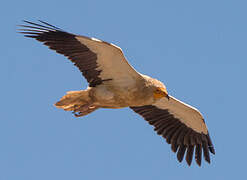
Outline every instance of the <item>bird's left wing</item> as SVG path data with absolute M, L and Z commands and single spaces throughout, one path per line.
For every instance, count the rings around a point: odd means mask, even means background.
M 194 150 L 195 148 L 195 160 L 200 167 L 201 163 L 202 149 L 203 151 L 204 159 L 210 164 L 210 157 L 209 152 L 216 154 L 208 132 L 206 125 L 202 116 L 200 112 L 196 109 L 182 102 L 171 96 L 170 97 L 169 101 L 167 98 L 162 98 L 158 101 L 155 104 L 137 107 L 129 107 L 134 111 L 144 117 L 150 124 L 154 126 L 156 131 L 158 135 L 162 135 L 171 146 L 172 151 L 176 153 L 177 151 L 177 159 L 181 162 L 183 159 L 186 150 L 186 160 L 189 166 L 192 161 Z
M 122 88 L 134 86 L 136 79 L 141 78 L 141 75 L 128 63 L 123 54 L 122 50 L 118 47 L 110 43 L 105 42 L 97 39 L 73 34 L 66 32 L 61 29 L 40 20 L 40 24 L 27 21 L 23 21 L 28 25 L 20 25 L 25 29 L 20 29 L 22 34 L 23 32 L 26 37 L 30 37 L 42 42 L 50 48 L 54 50 L 58 53 L 62 54 L 72 61 L 79 69 L 87 80 L 90 87 L 94 87 L 101 84 L 106 83 L 108 85 L 121 87 Z

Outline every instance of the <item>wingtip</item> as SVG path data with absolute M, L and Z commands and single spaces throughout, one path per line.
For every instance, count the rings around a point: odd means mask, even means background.
M 22 22 L 32 24 L 32 22 L 31 21 L 23 20 L 22 21 Z
M 193 157 L 194 151 L 194 146 L 193 145 L 189 145 L 191 146 L 187 147 L 186 157 L 186 161 L 189 166 L 191 165 Z
M 179 162 L 183 162 L 181 161 L 183 160 L 186 149 L 186 146 L 182 145 L 180 145 L 177 155 L 177 158 Z
M 63 30 L 59 28 L 46 22 L 42 20 L 38 20 L 39 22 L 48 26 L 52 28 L 54 28 L 58 30 Z
M 215 150 L 213 146 L 209 146 L 209 149 L 211 153 L 215 155 Z
M 37 20 L 39 23 L 32 22 L 27 20 L 23 20 L 21 21 L 25 23 L 29 25 L 20 25 L 18 26 L 25 27 L 35 29 L 45 30 L 50 31 L 63 31 L 63 30 L 46 22 L 42 20 Z M 30 26 L 31 25 L 33 26 Z
M 186 158 L 187 165 L 190 166 L 191 166 L 192 162 L 193 161 L 188 161 Z

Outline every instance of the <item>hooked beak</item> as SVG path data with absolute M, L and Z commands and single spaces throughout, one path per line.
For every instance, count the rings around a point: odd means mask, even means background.
M 159 88 L 155 91 L 154 92 L 154 98 L 158 99 L 166 97 L 164 98 L 167 98 L 169 101 L 170 98 L 166 89 L 164 88 Z

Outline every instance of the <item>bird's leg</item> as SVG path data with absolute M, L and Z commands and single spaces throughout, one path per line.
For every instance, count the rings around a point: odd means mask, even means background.
M 98 107 L 93 105 L 92 103 L 88 103 L 81 106 L 78 106 L 78 105 L 74 107 L 73 114 L 76 116 L 74 117 L 79 117 L 84 116 L 96 110 L 97 108 L 98 110 Z

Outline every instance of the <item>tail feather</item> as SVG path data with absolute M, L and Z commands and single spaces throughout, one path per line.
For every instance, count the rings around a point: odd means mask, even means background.
M 88 103 L 90 99 L 88 95 L 88 91 L 70 91 L 64 96 L 56 103 L 54 105 L 58 108 L 64 109 L 66 111 L 73 111 L 76 107 L 81 106 L 84 104 Z

